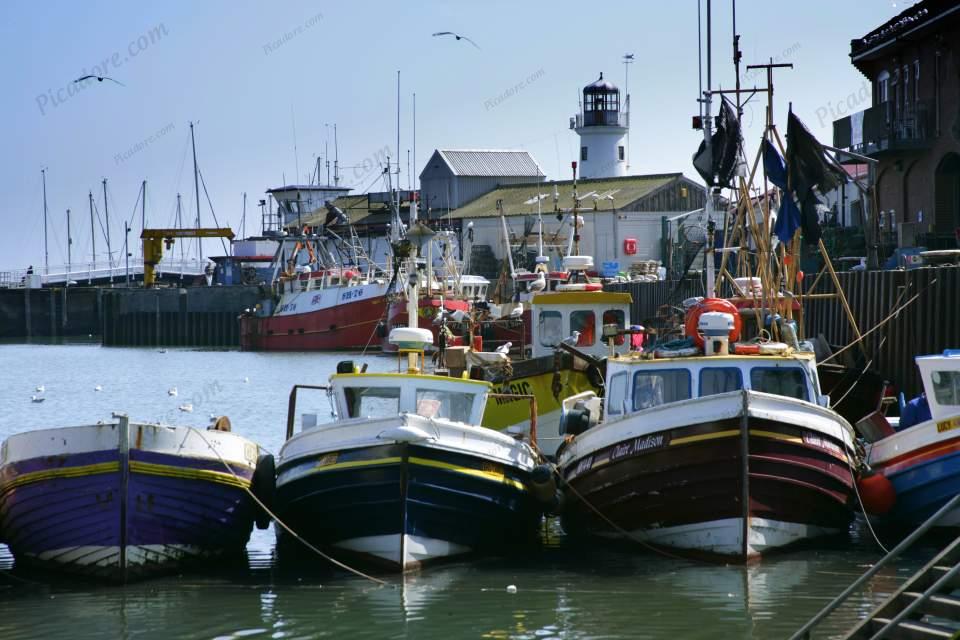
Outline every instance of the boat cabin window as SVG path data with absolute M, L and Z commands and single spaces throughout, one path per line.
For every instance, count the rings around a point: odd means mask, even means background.
M 570 336 L 574 331 L 578 331 L 579 335 L 576 346 L 580 347 L 585 346 L 593 346 L 595 343 L 596 332 L 595 323 L 595 313 L 591 310 L 573 311 L 570 315 Z
M 753 390 L 804 400 L 808 400 L 806 377 L 805 372 L 796 366 L 787 368 L 781 367 L 776 368 L 770 367 L 756 367 L 750 371 L 750 383 Z
M 617 325 L 618 329 L 622 332 L 625 328 L 625 314 L 623 310 L 611 310 L 613 309 L 604 311 L 602 321 L 603 325 L 613 324 Z M 621 334 L 616 336 L 614 339 L 614 344 L 618 346 L 624 344 L 625 336 Z
M 734 367 L 713 367 L 702 369 L 700 373 L 700 396 L 704 396 L 723 393 L 738 390 L 742 388 L 742 376 L 740 370 Z
M 400 387 L 346 387 L 344 390 L 349 418 L 364 417 L 372 417 L 376 418 L 394 416 L 399 415 L 400 403 Z
M 933 371 L 931 375 L 935 399 L 938 404 L 945 405 L 960 405 L 960 371 Z
M 623 413 L 625 409 L 627 386 L 627 372 L 620 372 L 611 376 L 608 385 L 608 404 L 607 411 L 608 415 L 619 415 Z
M 633 382 L 633 410 L 640 410 L 678 401 L 689 399 L 691 395 L 689 371 L 680 369 L 634 373 Z
M 441 418 L 461 422 L 469 423 L 474 402 L 475 394 L 471 393 L 440 390 L 434 389 L 417 389 L 416 394 L 416 411 L 417 415 L 428 418 Z
M 539 324 L 539 341 L 542 346 L 553 347 L 557 345 L 564 336 L 562 334 L 562 314 L 558 311 L 544 310 L 540 312 L 538 320 Z

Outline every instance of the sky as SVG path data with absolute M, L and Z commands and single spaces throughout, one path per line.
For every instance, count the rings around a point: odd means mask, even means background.
M 703 134 L 690 128 L 698 94 L 697 0 L 580 3 L 569 1 L 402 2 L 222 1 L 144 3 L 5 0 L 0 6 L 0 65 L 4 86 L 0 99 L 0 210 L 0 271 L 44 264 L 41 169 L 46 169 L 50 266 L 67 263 L 66 209 L 71 209 L 73 263 L 92 260 L 88 192 L 93 191 L 101 221 L 96 223 L 98 260 L 104 259 L 102 179 L 106 178 L 113 251 L 123 243 L 124 220 L 132 220 L 131 245 L 139 234 L 141 207 L 136 201 L 145 179 L 147 227 L 173 226 L 179 192 L 185 221 L 196 219 L 189 123 L 194 121 L 198 164 L 210 201 L 200 185 L 201 224 L 229 226 L 240 232 L 244 191 L 247 195 L 246 234 L 260 231 L 258 202 L 268 188 L 307 180 L 318 158 L 334 160 L 334 123 L 342 184 L 361 192 L 385 189 L 378 176 L 385 154 L 400 159 L 400 187 L 409 186 L 435 148 L 522 149 L 530 152 L 550 179 L 568 179 L 580 144 L 568 125 L 583 87 L 603 74 L 625 89 L 624 53 L 636 55 L 628 73 L 631 98 L 630 174 L 680 172 L 698 180 L 690 160 Z M 738 0 L 736 8 L 744 65 L 774 60 L 795 65 L 775 73 L 774 117 L 783 132 L 788 103 L 820 140 L 830 143 L 833 119 L 871 106 L 865 79 L 849 62 L 849 43 L 905 9 L 902 3 L 885 0 L 834 1 Z M 713 86 L 733 88 L 731 1 L 713 0 Z M 759 95 L 746 109 L 743 123 L 748 156 L 755 155 L 762 131 L 764 106 Z M 764 86 L 766 76 L 741 69 L 744 86 Z M 89 73 L 108 76 L 122 83 L 89 81 L 77 86 L 71 80 Z M 400 75 L 400 142 L 397 154 L 397 71 Z M 435 36 L 437 31 L 454 31 L 476 42 Z M 416 97 L 416 153 L 414 162 L 413 93 Z M 220 248 L 206 240 L 205 255 Z

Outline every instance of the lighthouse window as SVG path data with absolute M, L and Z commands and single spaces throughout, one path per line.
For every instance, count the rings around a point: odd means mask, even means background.
M 933 384 L 934 395 L 937 403 L 943 405 L 960 405 L 960 371 L 934 371 L 931 376 Z
M 625 159 L 625 147 L 621 145 L 619 146 L 618 147 L 618 157 L 620 161 L 626 160 Z
M 539 341 L 542 346 L 553 347 L 557 345 L 563 337 L 562 316 L 559 311 L 541 311 L 538 318 L 539 328 L 538 326 Z
M 584 146 L 581 147 L 580 160 L 583 161 L 587 161 L 588 159 L 588 147 Z
M 596 321 L 594 310 L 581 310 L 579 311 L 573 311 L 570 315 L 570 336 L 575 332 L 580 332 L 575 346 L 591 346 L 595 344 L 596 331 L 595 327 Z

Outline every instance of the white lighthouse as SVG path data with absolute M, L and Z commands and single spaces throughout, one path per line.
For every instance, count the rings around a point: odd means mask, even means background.
M 570 127 L 580 136 L 580 152 L 579 156 L 580 178 L 593 178 L 619 177 L 627 174 L 627 135 L 629 127 L 629 115 L 626 103 L 621 110 L 620 90 L 613 84 L 604 78 L 602 72 L 598 80 L 583 88 L 582 111 L 570 119 Z

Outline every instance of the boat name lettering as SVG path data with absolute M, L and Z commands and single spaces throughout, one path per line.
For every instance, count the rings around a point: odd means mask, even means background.
M 646 450 L 663 447 L 665 443 L 665 435 L 662 434 L 637 437 L 630 441 L 620 443 L 614 446 L 609 457 L 611 462 L 618 459 L 636 454 Z
M 940 433 L 955 429 L 960 428 L 960 418 L 952 418 L 946 420 L 937 422 L 937 432 Z
M 508 395 L 532 395 L 533 392 L 529 382 L 514 382 L 495 389 L 494 393 Z M 495 398 L 497 404 L 500 405 L 525 399 L 526 398 L 507 398 L 499 396 Z
M 569 476 L 569 479 L 580 475 L 591 469 L 593 461 L 593 456 L 589 456 L 580 460 L 580 461 Z
M 278 312 L 296 311 L 296 302 L 290 302 L 284 304 L 279 307 Z
M 803 440 L 805 444 L 828 450 L 840 456 L 843 456 L 843 452 L 839 445 L 821 436 L 805 432 L 803 435 Z
M 346 291 L 341 294 L 341 300 L 349 300 L 358 298 L 362 297 L 363 293 L 363 287 L 358 287 L 353 289 Z
M 315 306 L 319 304 L 321 302 L 322 294 L 317 294 L 312 297 L 310 302 L 311 306 Z

